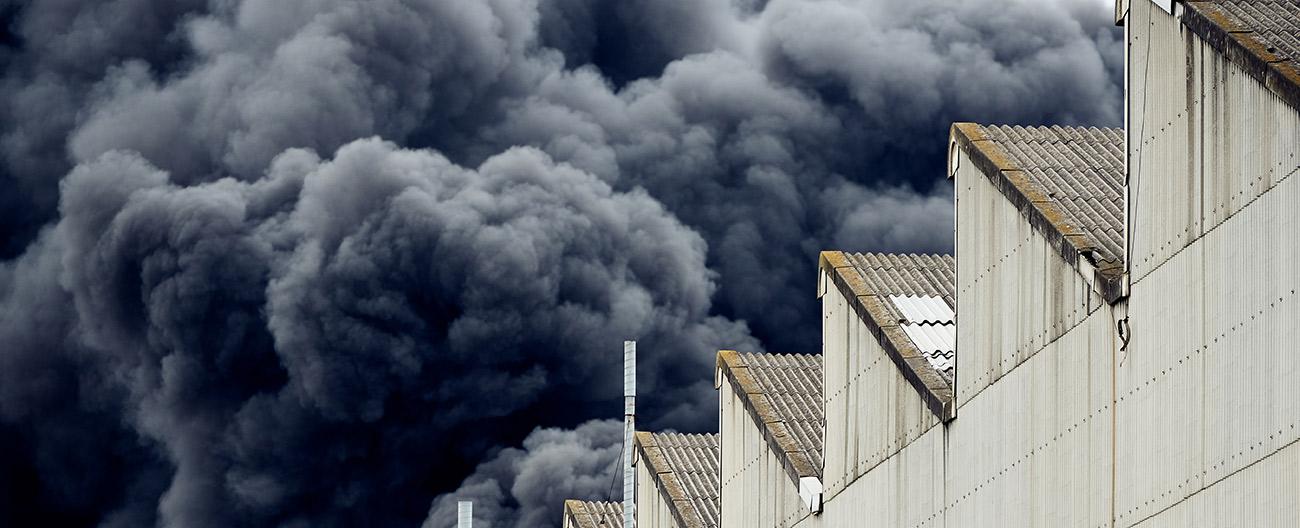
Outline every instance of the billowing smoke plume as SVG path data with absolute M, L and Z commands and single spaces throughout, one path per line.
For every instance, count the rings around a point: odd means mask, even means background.
M 622 421 L 612 420 L 592 420 L 572 430 L 538 429 L 523 440 L 522 449 L 508 448 L 479 465 L 458 489 L 435 500 L 423 528 L 455 527 L 457 500 L 473 501 L 475 524 L 503 528 L 522 528 L 558 524 L 557 506 L 569 499 L 584 500 L 618 501 L 621 490 Z
M 19 258 L 46 258 L 79 323 L 68 329 L 94 371 L 121 385 L 124 420 L 173 467 L 158 503 L 158 520 L 167 525 L 190 526 L 381 519 L 415 506 L 388 502 L 411 494 L 373 484 L 412 485 L 458 467 L 446 460 L 472 456 L 502 432 L 525 424 L 497 424 L 521 415 L 599 415 L 603 394 L 618 394 L 617 372 L 622 335 L 646 341 L 644 384 L 659 415 L 699 424 L 715 413 L 699 395 L 710 393 L 710 357 L 699 352 L 749 340 L 743 325 L 708 316 L 712 274 L 704 266 L 704 242 L 642 192 L 617 193 L 592 176 L 528 148 L 511 149 L 468 171 L 429 151 L 404 150 L 372 138 L 348 143 L 326 162 L 305 150 L 290 150 L 274 159 L 264 177 L 250 183 L 229 179 L 182 187 L 135 152 L 112 151 L 75 169 L 62 183 L 62 220 L 40 238 L 43 251 Z M 5 341 L 42 339 L 21 324 L 3 327 Z M 11 351 L 11 358 L 36 363 L 47 348 L 34 346 Z M 8 368 L 3 386 L 20 390 L 28 376 L 23 368 Z
M 620 341 L 640 339 L 643 425 L 699 430 L 717 427 L 710 366 L 717 347 L 816 351 L 821 341 L 811 283 L 819 249 L 941 251 L 951 247 L 951 194 L 942 179 L 947 126 L 952 120 L 1113 125 L 1120 121 L 1121 45 L 1103 2 L 712 0 L 117 0 L 95 3 L 0 1 L 0 450 L 0 525 L 135 526 L 439 524 L 457 496 L 473 496 L 496 527 L 557 523 L 561 496 L 597 498 L 592 486 L 613 471 L 614 425 L 587 420 L 618 415 Z

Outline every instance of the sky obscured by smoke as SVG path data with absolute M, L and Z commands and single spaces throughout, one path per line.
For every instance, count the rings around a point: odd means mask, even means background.
M 819 310 L 812 295 L 819 249 L 947 252 L 951 246 L 951 191 L 942 176 L 951 121 L 1116 126 L 1121 120 L 1122 45 L 1106 2 L 827 0 L 117 0 L 98 2 L 0 0 L 0 451 L 0 525 L 133 526 L 452 525 L 455 498 L 473 498 L 483 526 L 557 525 L 562 498 L 603 498 L 618 453 L 618 404 L 622 339 L 639 340 L 642 426 L 703 432 L 717 428 L 712 354 L 719 348 L 816 352 L 820 347 Z

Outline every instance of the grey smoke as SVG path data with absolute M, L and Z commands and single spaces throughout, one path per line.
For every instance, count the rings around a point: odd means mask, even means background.
M 621 464 L 622 422 L 615 420 L 592 420 L 570 430 L 539 428 L 528 435 L 519 448 L 506 448 L 484 462 L 454 491 L 435 500 L 422 528 L 449 528 L 455 526 L 456 501 L 469 500 L 474 502 L 475 526 L 503 528 L 544 526 L 558 524 L 557 506 L 569 499 L 583 500 L 618 501 L 614 494 L 621 494 Z
M 587 497 L 584 478 L 517 477 L 536 451 L 575 453 L 606 449 L 598 424 L 534 434 L 524 452 L 510 451 L 536 427 L 576 427 L 590 419 L 617 415 L 619 341 L 640 339 L 644 425 L 706 431 L 716 426 L 710 365 L 717 347 L 816 351 L 820 335 L 811 284 L 819 249 L 945 251 L 951 247 L 951 195 L 943 178 L 947 125 L 954 120 L 1113 125 L 1120 121 L 1121 42 L 1104 3 L 914 2 L 489 0 L 216 0 L 208 2 L 125 0 L 96 4 L 0 1 L 0 446 L 15 455 L 0 463 L 0 524 L 24 524 L 35 517 L 61 525 L 330 525 L 419 522 L 459 490 L 485 488 L 501 525 L 556 523 L 561 496 Z M 574 464 L 574 475 L 599 475 L 608 468 Z
M 714 412 L 699 395 L 711 391 L 710 380 L 690 374 L 712 369 L 709 350 L 735 343 L 754 346 L 743 325 L 708 315 L 713 273 L 704 267 L 705 244 L 642 192 L 618 193 L 581 170 L 555 163 L 535 149 L 513 149 L 493 157 L 472 171 L 430 151 L 405 150 L 373 138 L 346 144 L 328 161 L 302 149 L 278 155 L 262 179 L 179 186 L 137 153 L 112 151 L 75 169 L 63 182 L 63 218 L 41 240 L 45 247 L 16 261 L 18 266 L 59 270 L 54 295 L 69 295 L 78 324 L 68 330 L 95 370 L 122 384 L 124 420 L 174 468 L 157 505 L 160 525 L 181 526 L 275 523 L 349 524 L 349 519 L 388 518 L 371 510 L 412 492 L 385 498 L 383 485 L 409 484 L 419 469 L 433 473 L 455 467 L 434 456 L 455 452 L 461 435 L 480 434 L 489 442 L 500 432 L 478 426 L 499 417 L 553 414 L 607 400 L 618 386 L 599 381 L 618 369 L 621 336 L 636 336 L 648 343 L 642 382 L 662 415 L 686 423 L 701 423 Z M 39 338 L 20 326 L 0 326 L 5 342 Z M 39 362 L 39 349 L 26 348 L 6 360 Z M 6 386 L 22 386 L 26 371 L 6 368 Z M 20 284 L 5 282 L 12 295 L 29 295 Z

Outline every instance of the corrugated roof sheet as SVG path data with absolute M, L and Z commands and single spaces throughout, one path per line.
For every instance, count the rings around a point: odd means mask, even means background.
M 638 447 L 641 451 L 640 463 L 648 464 L 649 470 L 663 483 L 660 488 L 669 507 L 684 528 L 717 528 L 720 524 L 720 458 L 719 435 L 713 434 L 649 433 L 639 432 L 637 436 Z
M 741 353 L 740 358 L 751 374 L 754 380 L 767 396 L 773 410 L 785 423 L 789 433 L 799 448 L 807 454 L 819 478 L 823 464 L 823 433 L 824 412 L 822 404 L 822 357 L 818 354 L 785 354 Z
M 946 380 L 951 384 L 955 378 L 955 349 L 956 327 L 955 323 L 936 324 L 909 324 L 901 325 L 906 334 L 920 352 L 924 354 L 937 371 L 943 374 Z
M 892 295 L 888 297 L 902 313 L 903 317 L 910 322 L 918 324 L 942 324 L 955 322 L 955 315 L 951 307 L 941 297 L 935 296 L 905 295 Z
M 950 306 L 955 305 L 955 260 L 949 255 L 862 253 L 842 253 L 859 272 L 869 288 L 878 295 L 940 296 Z
M 718 383 L 729 383 L 749 415 L 760 429 L 771 451 L 780 461 L 783 469 L 794 484 L 798 486 L 801 478 L 809 477 L 821 479 L 823 456 L 822 359 L 820 354 L 767 354 L 741 353 L 730 350 L 720 350 L 717 355 Z
M 1182 22 L 1208 43 L 1295 108 L 1300 109 L 1300 0 L 1216 0 L 1186 2 L 1187 9 L 1182 16 Z
M 1055 203 L 1068 222 L 1081 230 L 1097 253 L 1100 260 L 1123 262 L 1124 200 L 1124 133 L 1122 128 L 1064 127 L 981 126 L 986 137 L 1005 152 L 1014 168 L 1025 172 L 1033 186 L 1051 203 Z
M 871 253 L 857 254 L 824 250 L 819 257 L 819 266 L 833 285 L 847 300 L 851 308 L 870 330 L 899 371 L 918 392 L 927 406 L 942 420 L 951 420 L 954 414 L 952 385 L 955 378 L 955 336 L 955 323 L 941 322 L 954 319 L 955 293 L 955 261 L 951 255 L 888 254 Z M 908 330 L 906 326 L 915 324 L 926 328 Z M 947 335 L 949 328 L 938 328 L 951 324 L 952 336 Z
M 621 503 L 615 502 L 566 500 L 564 504 L 564 517 L 567 525 L 576 528 L 623 528 L 623 512 Z
M 1220 0 L 1217 5 L 1244 26 L 1255 32 L 1260 41 L 1272 48 L 1272 52 L 1277 58 L 1300 63 L 1300 1 Z
M 1237 32 L 1250 31 L 1259 42 L 1265 45 L 1264 51 L 1271 54 L 1273 59 L 1300 62 L 1300 1 L 1292 0 L 1218 0 L 1209 2 L 1188 2 L 1188 6 L 1199 10 L 1220 13 L 1227 16 L 1219 21 L 1225 30 Z
M 902 313 L 903 318 L 899 321 L 906 334 L 916 347 L 945 378 L 950 384 L 955 378 L 955 348 L 956 332 L 955 315 L 952 308 L 939 296 L 890 295 L 889 298 L 894 306 Z
M 900 324 L 917 349 L 921 351 L 950 386 L 955 378 L 955 323 L 953 307 L 955 303 L 955 260 L 949 255 L 882 254 L 847 254 L 843 254 L 862 277 L 868 292 L 892 300 L 882 304 L 889 314 L 887 321 L 878 321 L 878 325 Z M 953 323 L 950 328 L 909 328 L 908 322 L 917 325 L 941 323 Z

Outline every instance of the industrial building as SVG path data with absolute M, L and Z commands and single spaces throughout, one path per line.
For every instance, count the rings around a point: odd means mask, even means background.
M 824 311 L 821 355 L 718 353 L 715 377 L 721 403 L 716 452 L 658 434 L 637 436 L 636 525 L 723 528 L 1070 526 L 1087 527 L 1296 526 L 1300 513 L 1300 271 L 1300 3 L 1296 0 L 1195 2 L 1119 0 L 1114 13 L 1126 36 L 1125 127 L 952 125 L 947 175 L 955 189 L 955 256 L 822 252 L 815 287 Z M 565 527 L 587 526 L 578 517 L 609 507 L 571 501 L 565 507 Z M 668 455 L 671 449 L 694 449 L 715 458 Z
M 623 507 L 617 502 L 596 501 L 565 500 L 562 528 L 623 528 Z

